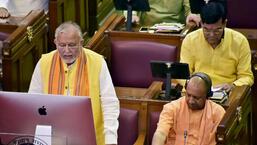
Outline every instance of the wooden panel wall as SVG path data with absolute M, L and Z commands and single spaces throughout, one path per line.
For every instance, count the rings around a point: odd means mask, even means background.
M 90 36 L 92 36 L 98 28 L 100 28 L 108 16 L 109 16 L 114 12 L 114 8 L 113 1 L 111 0 L 88 0 L 89 15 L 88 23 L 89 21 L 88 34 Z
M 73 21 L 80 25 L 83 32 L 87 31 L 88 29 L 88 23 L 87 21 L 89 13 L 88 14 L 87 0 L 50 0 L 49 3 L 49 42 L 50 46 L 49 51 L 50 51 L 55 49 L 55 46 L 53 42 L 54 38 L 55 29 L 62 23 L 66 21 Z
M 83 33 L 88 35 L 84 35 L 85 40 L 86 39 L 94 35 L 96 30 L 102 26 L 107 17 L 111 15 L 111 14 L 114 10 L 114 6 L 112 0 L 50 0 L 49 3 L 49 34 L 50 42 L 49 40 L 50 46 L 54 48 L 52 48 L 48 49 L 51 50 L 55 49 L 55 46 L 53 42 L 54 38 L 54 34 L 55 30 L 62 22 L 69 21 L 69 20 L 74 21 L 81 26 Z
M 2 26 L 0 25 L 0 29 L 2 29 L 1 27 L 8 27 L 13 29 L 10 34 L 3 42 L 3 78 L 2 80 L 3 90 L 8 91 L 20 91 L 24 92 L 28 91 L 29 86 L 32 74 L 35 66 L 42 54 L 46 52 L 47 46 L 47 29 L 46 16 L 43 11 L 33 11 L 20 22 L 18 24 L 20 25 L 8 25 Z

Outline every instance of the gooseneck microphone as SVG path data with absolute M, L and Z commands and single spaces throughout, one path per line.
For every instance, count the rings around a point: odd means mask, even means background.
M 187 130 L 184 130 L 184 145 L 188 144 L 187 143 Z

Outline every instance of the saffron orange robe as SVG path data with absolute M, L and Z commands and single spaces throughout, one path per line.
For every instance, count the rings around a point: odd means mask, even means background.
M 159 119 L 158 126 L 156 131 L 164 133 L 167 136 L 166 145 L 184 145 L 186 142 L 186 145 L 216 145 L 215 137 L 215 133 L 218 125 L 225 113 L 225 111 L 222 106 L 219 105 L 210 100 L 206 101 L 204 109 L 200 110 L 191 110 L 188 106 L 185 100 L 185 96 L 179 99 L 171 102 L 165 105 Z

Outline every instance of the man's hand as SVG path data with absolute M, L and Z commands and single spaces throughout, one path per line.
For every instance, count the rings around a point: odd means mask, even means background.
M 201 20 L 200 15 L 194 14 L 189 14 L 186 19 L 186 24 L 190 26 L 195 26 L 195 24 L 198 28 L 200 25 Z
M 137 15 L 132 15 L 132 23 L 134 23 L 138 24 L 140 19 Z
M 156 131 L 154 134 L 152 141 L 152 145 L 164 145 L 164 144 L 166 140 L 166 135 L 161 132 Z
M 7 9 L 6 8 L 0 7 L 0 18 L 8 18 L 10 15 Z
M 228 93 L 235 87 L 233 84 L 225 83 L 224 84 L 220 84 L 216 86 L 213 87 L 216 88 L 220 88 L 221 90 L 225 90 L 227 94 Z

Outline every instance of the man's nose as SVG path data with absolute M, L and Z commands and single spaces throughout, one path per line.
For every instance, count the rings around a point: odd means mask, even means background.
M 64 52 L 69 52 L 69 46 L 67 45 L 65 45 L 64 50 Z
M 210 31 L 209 34 L 209 36 L 213 37 L 215 34 L 215 32 L 214 31 Z
M 195 102 L 194 98 L 192 97 L 187 98 L 189 99 L 189 103 L 191 104 Z

